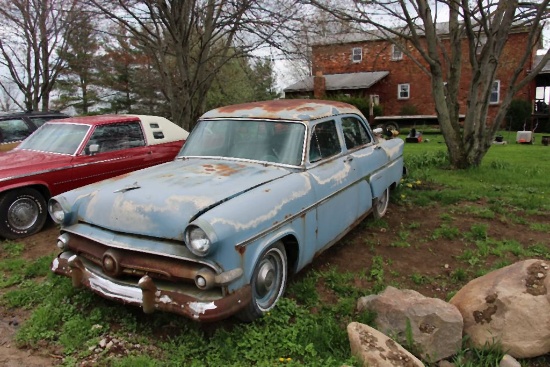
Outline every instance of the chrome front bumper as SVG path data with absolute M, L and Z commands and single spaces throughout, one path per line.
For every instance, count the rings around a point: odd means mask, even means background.
M 251 289 L 248 285 L 226 296 L 220 296 L 219 292 L 208 290 L 200 290 L 193 285 L 185 285 L 179 286 L 175 284 L 156 283 L 152 278 L 147 275 L 142 276 L 137 283 L 120 280 L 106 276 L 100 269 L 70 251 L 65 251 L 53 260 L 51 270 L 56 274 L 70 277 L 74 287 L 85 287 L 105 298 L 125 304 L 129 304 L 141 307 L 145 313 L 151 313 L 157 310 L 176 313 L 197 321 L 215 321 L 229 317 L 248 304 L 251 299 Z

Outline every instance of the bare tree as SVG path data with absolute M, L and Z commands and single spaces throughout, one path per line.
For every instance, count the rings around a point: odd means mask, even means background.
M 13 83 L 7 81 L 2 82 L 4 83 L 0 83 L 0 111 L 4 112 L 8 112 L 13 111 L 15 107 L 21 109 L 21 106 L 18 104 L 17 93 L 14 89 Z
M 72 31 L 73 19 L 77 14 L 78 0 L 0 0 L 0 63 L 9 73 L 10 79 L 24 96 L 24 105 L 28 110 L 48 109 L 51 92 L 59 73 L 63 66 L 63 61 L 58 55 L 57 51 L 66 49 L 67 35 Z M 5 82 L 0 79 L 0 85 Z
M 313 66 L 312 46 L 320 39 L 334 35 L 344 34 L 355 30 L 352 24 L 347 21 L 335 17 L 330 13 L 320 9 L 301 4 L 301 24 L 293 37 L 289 37 L 286 43 L 285 49 L 281 51 L 281 55 L 275 57 L 284 60 L 289 78 L 288 82 L 302 81 L 309 78 L 312 74 Z
M 154 60 L 154 64 L 162 79 L 163 93 L 170 107 L 172 120 L 187 129 L 191 128 L 194 121 L 203 112 L 206 96 L 216 73 L 229 61 L 236 58 L 248 56 L 251 51 L 265 44 L 270 44 L 278 47 L 283 45 L 278 36 L 290 25 L 289 20 L 297 11 L 293 0 L 262 1 L 254 0 L 231 1 L 227 0 L 152 0 L 148 1 L 128 0 L 105 1 L 101 0 L 88 0 L 109 17 L 123 25 Z
M 412 1 L 398 0 L 374 0 L 370 1 L 352 0 L 348 3 L 334 6 L 323 0 L 312 0 L 308 2 L 341 19 L 355 22 L 381 37 L 389 40 L 411 57 L 420 56 L 416 58 L 418 67 L 430 76 L 433 97 L 441 131 L 444 136 L 452 167 L 461 169 L 479 165 L 490 147 L 494 138 L 504 119 L 514 95 L 528 84 L 550 59 L 549 51 L 538 66 L 531 68 L 530 62 L 534 49 L 540 44 L 543 21 L 549 17 L 548 0 L 530 2 L 486 0 L 471 1 L 467 0 L 416 0 Z M 508 77 L 506 89 L 494 119 L 487 119 L 491 91 L 497 70 L 504 61 L 502 55 L 510 33 L 519 27 L 528 32 L 528 42 L 521 50 L 520 60 Z M 464 123 L 459 124 L 459 105 L 460 81 L 464 76 L 462 68 L 466 63 L 471 70 Z M 448 15 L 441 23 L 440 18 L 443 13 Z M 463 54 L 463 42 L 469 51 Z M 415 52 L 410 52 L 409 44 Z

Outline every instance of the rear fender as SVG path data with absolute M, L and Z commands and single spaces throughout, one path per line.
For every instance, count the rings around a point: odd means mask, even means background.
M 404 142 L 400 139 L 392 139 L 381 143 L 381 148 L 385 151 L 388 157 L 389 161 L 385 166 L 370 176 L 369 183 L 371 187 L 373 198 L 377 198 L 381 196 L 387 188 L 395 187 L 399 183 L 405 172 L 403 162 L 403 152 Z

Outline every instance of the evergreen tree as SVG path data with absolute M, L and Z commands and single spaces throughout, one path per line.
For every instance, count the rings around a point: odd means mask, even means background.
M 68 46 L 66 50 L 59 50 L 59 56 L 66 61 L 66 66 L 63 70 L 56 84 L 56 88 L 59 93 L 59 97 L 52 102 L 55 109 L 62 110 L 70 107 L 74 108 L 77 114 L 87 115 L 91 112 L 91 108 L 100 101 L 98 94 L 97 77 L 98 79 L 97 56 L 100 47 L 97 32 L 94 30 L 93 25 L 89 18 L 81 17 L 78 21 L 78 25 L 73 32 L 69 34 L 67 41 Z

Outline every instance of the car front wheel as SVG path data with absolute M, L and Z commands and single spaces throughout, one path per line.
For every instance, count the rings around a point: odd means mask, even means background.
M 0 236 L 9 239 L 19 239 L 36 233 L 41 230 L 45 223 L 47 218 L 47 213 L 46 202 L 43 196 L 37 190 L 30 188 L 23 188 L 6 192 L 0 195 Z
M 376 219 L 379 219 L 383 217 L 386 213 L 388 207 L 389 201 L 389 188 L 387 188 L 382 194 L 379 198 L 374 199 L 373 206 L 373 214 Z
M 265 251 L 259 259 L 254 269 L 251 281 L 252 295 L 252 299 L 250 303 L 236 315 L 241 321 L 250 322 L 261 316 L 274 307 L 276 303 L 282 295 L 286 286 L 288 274 L 288 268 L 286 252 L 282 242 L 277 242 Z

